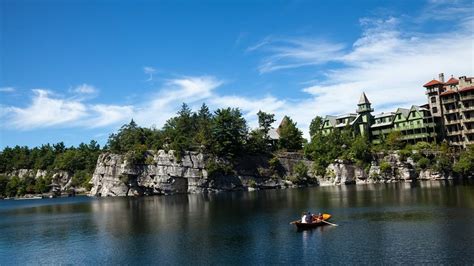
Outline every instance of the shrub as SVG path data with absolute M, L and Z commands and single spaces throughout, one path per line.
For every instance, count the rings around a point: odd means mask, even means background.
M 392 167 L 390 163 L 386 161 L 382 161 L 380 164 L 380 169 L 381 173 L 386 174 L 384 175 L 391 174 L 392 170 Z

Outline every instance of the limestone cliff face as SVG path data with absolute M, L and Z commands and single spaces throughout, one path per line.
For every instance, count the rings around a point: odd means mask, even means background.
M 72 182 L 72 174 L 66 171 L 58 170 L 50 171 L 44 170 L 38 169 L 40 170 L 26 169 L 17 169 L 3 175 L 11 177 L 15 176 L 21 178 L 19 179 L 24 179 L 30 177 L 37 179 L 41 177 L 42 178 L 51 177 L 52 192 L 59 194 L 67 191 L 71 188 Z
M 207 172 L 204 168 L 205 159 L 203 154 L 191 152 L 185 153 L 181 160 L 177 161 L 174 155 L 173 151 L 167 152 L 162 150 L 155 152 L 148 152 L 153 156 L 153 160 L 143 165 L 129 165 L 125 159 L 124 155 L 106 153 L 99 156 L 97 165 L 91 181 L 93 186 L 91 190 L 90 194 L 94 196 L 119 196 L 136 195 L 157 194 L 180 193 L 192 192 L 201 189 L 207 182 Z
M 204 154 L 195 152 L 186 152 L 180 160 L 176 159 L 173 151 L 166 152 L 162 150 L 157 151 L 148 151 L 149 155 L 145 165 L 130 165 L 126 160 L 126 156 L 122 155 L 107 153 L 100 155 L 91 182 L 93 186 L 89 195 L 94 196 L 124 196 L 206 192 L 213 191 L 244 190 L 256 188 L 279 188 L 295 185 L 286 178 L 293 173 L 294 164 L 302 162 L 311 168 L 311 162 L 304 159 L 301 154 L 293 153 L 282 153 L 278 155 L 279 169 L 271 169 L 268 163 L 270 158 L 263 156 L 247 156 L 236 161 L 232 174 L 221 174 L 210 177 L 206 168 L 206 163 L 208 159 Z
M 437 180 L 452 179 L 452 176 L 448 176 L 430 169 L 419 170 L 417 171 L 415 163 L 410 158 L 403 160 L 395 151 L 394 153 L 384 154 L 376 154 L 368 169 L 364 169 L 353 163 L 340 160 L 336 160 L 327 167 L 325 176 L 320 178 L 320 184 L 323 185 L 355 184 L 382 182 L 410 181 L 417 180 Z M 385 164 L 382 168 L 382 164 Z

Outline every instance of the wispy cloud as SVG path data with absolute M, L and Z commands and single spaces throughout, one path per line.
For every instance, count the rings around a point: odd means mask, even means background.
M 75 87 L 72 91 L 75 93 L 80 94 L 96 94 L 98 91 L 94 86 L 87 84 L 84 83 L 84 84 L 79 85 Z
M 266 38 L 261 42 L 251 47 L 247 48 L 247 51 L 253 51 L 260 50 L 268 54 L 262 61 L 258 68 L 261 73 L 266 73 L 284 69 L 296 68 L 311 65 L 320 65 L 336 59 L 340 57 L 344 48 L 343 44 L 332 42 L 326 40 L 318 39 L 299 38 L 295 39 L 274 39 Z
M 3 93 L 8 93 L 15 92 L 15 88 L 13 87 L 0 87 L 0 92 Z
M 154 68 L 149 66 L 145 66 L 143 69 L 144 73 L 148 75 L 149 75 L 149 78 L 145 81 L 152 81 L 153 79 L 153 75 L 158 71 Z

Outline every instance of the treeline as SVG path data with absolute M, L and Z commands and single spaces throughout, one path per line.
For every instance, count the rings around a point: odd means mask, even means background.
M 66 171 L 72 174 L 72 185 L 77 186 L 88 187 L 96 164 L 97 159 L 102 150 L 97 142 L 93 140 L 88 144 L 81 143 L 76 147 L 66 147 L 63 142 L 51 145 L 47 144 L 40 147 L 30 148 L 26 146 L 16 146 L 12 148 L 8 147 L 4 148 L 0 155 L 0 173 L 4 173 L 0 177 L 0 196 L 8 197 L 21 196 L 25 194 L 40 193 L 48 192 L 51 188 L 52 176 L 56 171 Z M 40 170 L 48 171 L 46 176 L 37 178 L 30 176 L 23 178 L 19 178 L 18 176 L 8 177 L 4 174 L 10 174 L 21 169 L 27 169 L 35 171 Z
M 194 112 L 184 103 L 176 116 L 169 119 L 161 129 L 139 127 L 133 120 L 120 128 L 118 132 L 110 135 L 107 145 L 109 151 L 116 153 L 127 153 L 130 163 L 143 163 L 146 158 L 144 154 L 148 150 L 175 150 L 178 160 L 185 151 L 200 151 L 229 161 L 244 154 L 254 154 L 269 153 L 279 149 L 295 151 L 302 149 L 303 141 L 302 133 L 290 117 L 285 117 L 279 129 L 280 137 L 278 141 L 270 139 L 269 134 L 272 125 L 275 121 L 274 115 L 259 111 L 257 115 L 259 127 L 251 131 L 240 110 L 236 108 L 228 108 L 218 109 L 212 113 L 204 103 L 198 111 Z
M 336 159 L 341 159 L 353 162 L 368 171 L 375 154 L 397 151 L 402 161 L 412 160 L 416 167 L 417 171 L 431 169 L 445 175 L 454 175 L 465 177 L 474 175 L 474 148 L 473 146 L 461 151 L 450 146 L 446 142 L 440 143 L 435 143 L 419 142 L 413 145 L 409 144 L 402 140 L 402 134 L 398 131 L 393 131 L 379 144 L 373 145 L 366 136 L 355 135 L 350 127 L 339 130 L 335 130 L 328 134 L 323 134 L 321 130 L 322 117 L 315 117 L 310 126 L 311 141 L 304 148 L 305 156 L 309 159 L 314 161 L 314 169 L 312 169 L 316 175 L 325 176 L 327 166 Z M 381 162 L 381 168 L 382 172 L 389 169 L 390 165 L 388 162 Z

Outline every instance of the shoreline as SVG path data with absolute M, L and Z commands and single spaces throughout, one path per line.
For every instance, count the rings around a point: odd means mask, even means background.
M 92 198 L 104 198 L 127 197 L 138 198 L 138 197 L 161 196 L 168 196 L 184 194 L 212 194 L 232 192 L 251 192 L 269 190 L 297 189 L 300 188 L 327 187 L 357 186 L 366 185 L 374 185 L 402 183 L 409 184 L 425 183 L 423 184 L 431 183 L 435 184 L 446 183 L 454 184 L 465 183 L 470 184 L 473 179 L 471 178 L 467 178 L 457 179 L 453 178 L 453 179 L 413 180 L 392 180 L 368 181 L 370 182 L 360 181 L 353 183 L 343 184 L 334 184 L 328 181 L 315 185 L 310 184 L 308 185 L 297 185 L 277 187 L 266 187 L 262 188 L 242 187 L 241 189 L 227 190 L 223 189 L 221 190 L 217 189 L 198 192 L 176 193 L 170 193 L 146 195 L 113 196 L 104 197 L 92 195 L 89 193 L 80 193 L 73 195 L 65 195 L 55 196 L 40 194 L 30 194 L 24 197 L 0 198 L 0 200 L 12 200 L 16 201 L 21 200 L 35 200 L 59 198 L 63 198 L 82 197 L 86 196 Z

